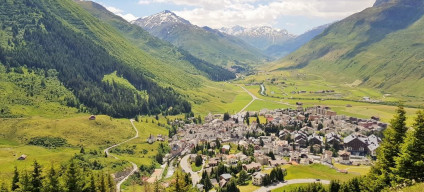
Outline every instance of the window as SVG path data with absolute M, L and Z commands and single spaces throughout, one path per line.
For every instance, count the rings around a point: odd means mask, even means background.
M 359 148 L 360 151 L 364 151 L 364 148 L 362 147 Z

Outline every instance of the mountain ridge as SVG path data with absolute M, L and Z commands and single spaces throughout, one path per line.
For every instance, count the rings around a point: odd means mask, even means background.
M 140 27 L 129 22 L 114 14 L 101 5 L 91 1 L 81 1 L 77 3 L 100 20 L 112 26 L 131 42 L 144 51 L 148 53 L 164 63 L 170 63 L 179 64 L 179 66 L 187 68 L 186 71 L 195 73 L 196 69 L 200 71 L 200 73 L 212 80 L 217 81 L 223 81 L 233 79 L 235 78 L 235 74 L 221 67 L 213 65 L 207 62 L 197 58 L 191 55 L 186 51 L 151 35 L 146 31 Z M 189 69 L 192 65 L 195 69 Z M 163 11 L 167 13 L 168 11 Z
M 239 38 L 245 41 L 251 45 L 261 50 L 265 50 L 273 45 L 281 44 L 291 39 L 295 38 L 295 36 L 290 34 L 287 30 L 283 29 L 282 30 L 273 28 L 268 26 L 260 26 L 247 28 L 239 26 L 235 26 L 230 28 L 225 28 L 225 27 L 218 29 L 219 31 Z
M 223 34 L 217 30 L 212 30 L 194 25 L 173 13 L 168 11 L 165 11 L 131 22 L 143 28 L 156 37 L 169 42 L 176 46 L 181 48 L 187 51 L 194 56 L 213 64 L 229 68 L 234 65 L 240 65 L 246 67 L 250 65 L 256 65 L 269 59 L 260 51 L 237 38 Z

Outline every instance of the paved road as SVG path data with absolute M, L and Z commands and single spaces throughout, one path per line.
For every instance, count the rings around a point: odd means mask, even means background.
M 136 132 L 136 135 L 133 137 L 120 143 L 114 145 L 109 147 L 106 149 L 104 151 L 108 157 L 110 156 L 116 159 L 120 159 L 119 158 L 109 153 L 110 149 L 111 149 L 118 146 L 128 142 L 139 137 L 139 133 L 137 129 L 133 123 L 134 121 L 132 118 L 130 121 L 132 125 L 132 126 Z M 116 191 L 119 192 L 120 192 L 120 187 L 122 184 L 124 182 L 132 175 L 136 172 L 138 168 L 136 164 L 132 162 L 129 163 L 131 163 L 133 168 L 130 173 L 126 176 L 120 181 L 116 184 Z
M 252 93 L 242 86 L 240 86 L 243 90 L 249 94 L 252 98 L 251 102 L 248 103 L 239 113 L 239 114 L 243 112 L 256 100 L 263 100 L 257 97 Z
M 201 179 L 197 172 L 193 172 L 191 168 L 191 166 L 188 162 L 189 155 L 190 154 L 186 155 L 181 159 L 180 164 L 181 167 L 185 173 L 190 173 L 191 175 L 193 186 L 198 183 Z M 203 165 L 202 168 L 199 172 L 202 172 L 203 168 Z
M 295 179 L 291 180 L 287 180 L 286 182 L 282 183 L 282 182 L 271 185 L 265 187 L 261 187 L 261 188 L 255 191 L 256 192 L 265 192 L 288 185 L 292 184 L 309 183 L 319 182 L 323 184 L 330 184 L 330 181 L 326 180 L 316 181 L 316 179 Z

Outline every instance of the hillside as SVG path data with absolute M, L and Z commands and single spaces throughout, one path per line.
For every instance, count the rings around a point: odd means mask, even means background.
M 133 22 L 135 24 L 140 26 L 151 34 L 187 51 L 191 54 L 201 59 L 213 64 L 225 67 L 229 67 L 235 65 L 239 65 L 244 66 L 262 63 L 268 59 L 261 54 L 259 50 L 256 49 L 239 39 L 229 35 L 224 34 L 216 30 L 206 27 L 200 27 L 193 25 L 188 21 L 180 17 L 169 11 L 165 11 L 145 18 L 141 18 Z
M 288 70 L 301 69 L 305 71 L 321 75 L 330 81 L 375 88 L 389 94 L 400 96 L 409 100 L 422 100 L 424 87 L 424 70 L 423 63 L 424 39 L 421 34 L 424 29 L 424 2 L 417 0 L 398 0 L 396 1 L 378 1 L 375 6 L 353 15 L 332 25 L 312 41 L 281 61 L 272 65 L 270 70 Z
M 123 36 L 138 47 L 150 55 L 164 63 L 173 63 L 173 65 L 181 67 L 194 74 L 199 73 L 196 71 L 212 80 L 219 81 L 227 80 L 235 78 L 235 74 L 221 67 L 209 63 L 193 56 L 187 52 L 171 44 L 153 36 L 140 27 L 132 24 L 110 12 L 102 6 L 94 2 L 85 1 L 76 2 L 97 18 L 115 28 Z
M 278 44 L 272 45 L 265 50 L 264 53 L 269 56 L 276 58 L 281 58 L 295 51 L 304 45 L 323 32 L 329 25 L 323 25 L 306 32 L 303 34 L 287 40 Z
M 72 1 L 68 0 L 63 1 L 49 0 L 38 1 L 31 0 L 23 2 L 19 1 L 13 2 L 7 1 L 0 5 L 1 28 L 0 33 L 0 63 L 5 66 L 7 71 L 13 71 L 25 66 L 31 69 L 53 70 L 57 74 L 61 83 L 77 97 L 76 101 L 67 103 L 72 107 L 88 107 L 92 113 L 101 113 L 119 117 L 132 117 L 138 114 L 146 114 L 163 112 L 173 114 L 191 111 L 191 105 L 172 89 L 162 87 L 177 84 L 184 87 L 197 85 L 201 82 L 196 77 L 186 74 L 190 69 L 165 63 L 155 59 L 129 42 L 111 27 L 102 23 Z M 130 89 L 118 83 L 108 83 L 103 80 L 104 76 L 115 72 L 132 84 L 137 90 Z M 147 97 L 139 92 L 147 92 Z M 169 69 L 176 73 L 169 74 Z

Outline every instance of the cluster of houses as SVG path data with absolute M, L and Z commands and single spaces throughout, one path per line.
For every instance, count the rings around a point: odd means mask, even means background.
M 221 152 L 209 157 L 204 155 L 205 163 L 204 169 L 208 172 L 220 162 L 230 166 L 241 162 L 244 169 L 252 174 L 252 182 L 256 185 L 261 185 L 264 174 L 259 172 L 264 167 L 273 167 L 285 164 L 304 164 L 319 163 L 332 165 L 334 161 L 344 164 L 367 164 L 371 162 L 369 157 L 375 156 L 381 139 L 373 134 L 386 128 L 387 124 L 380 122 L 378 116 L 370 119 L 362 119 L 340 115 L 325 106 L 317 106 L 304 109 L 298 102 L 298 109 L 263 110 L 256 112 L 249 112 L 250 116 L 257 115 L 265 117 L 268 125 L 284 127 L 276 133 L 270 134 L 265 133 L 264 126 L 259 126 L 257 122 L 252 122 L 248 125 L 243 122 L 246 114 L 236 114 L 226 121 L 222 121 L 222 115 L 207 115 L 204 124 L 184 124 L 179 127 L 176 134 L 168 140 L 171 150 L 164 158 L 170 158 L 180 155 L 189 154 L 194 147 L 201 144 L 207 143 L 213 148 L 217 145 L 216 140 L 223 144 L 219 150 Z M 236 154 L 229 154 L 231 146 L 246 149 L 253 147 L 254 153 L 249 157 L 238 150 Z M 295 129 L 284 129 L 293 125 L 302 126 Z M 257 133 L 256 137 L 247 137 L 248 133 Z M 226 178 L 218 184 L 225 183 Z M 270 157 L 271 152 L 276 159 Z
M 303 90 L 299 91 L 293 91 L 290 93 L 295 94 L 304 94 L 308 93 L 313 94 L 314 92 L 314 94 L 329 93 L 333 93 L 336 91 L 332 90 L 326 90 L 312 91 L 308 91 L 310 92 Z

